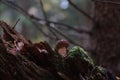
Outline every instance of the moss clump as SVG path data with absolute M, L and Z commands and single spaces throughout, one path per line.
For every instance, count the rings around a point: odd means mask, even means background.
M 69 51 L 68 56 L 70 58 L 75 58 L 80 57 L 80 59 L 86 61 L 84 62 L 89 62 L 87 63 L 94 66 L 94 64 L 92 58 L 89 57 L 87 53 L 84 49 L 77 46 L 75 47 L 74 47 Z

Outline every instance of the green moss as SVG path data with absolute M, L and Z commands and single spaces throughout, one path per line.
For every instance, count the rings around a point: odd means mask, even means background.
M 104 73 L 105 69 L 103 67 L 97 66 L 95 68 L 96 72 L 100 73 Z
M 83 60 L 89 63 L 90 64 L 94 65 L 92 58 L 89 57 L 87 53 L 84 49 L 77 46 L 75 47 L 74 47 L 69 51 L 68 56 L 68 57 L 73 59 L 77 57 L 79 57 Z

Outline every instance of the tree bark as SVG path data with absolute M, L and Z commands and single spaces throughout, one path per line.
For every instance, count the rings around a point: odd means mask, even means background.
M 92 34 L 94 41 L 95 42 L 96 42 L 95 52 L 97 57 L 98 64 L 110 70 L 114 70 L 112 71 L 116 73 L 116 74 L 120 74 L 120 57 L 119 59 L 120 55 L 120 34 L 119 36 L 120 30 L 120 5 L 119 5 L 112 3 L 106 1 L 110 1 L 119 2 L 120 4 L 120 0 L 98 0 L 94 1 L 96 0 L 92 1 L 94 2 L 94 16 L 96 23 L 93 30 L 93 36 Z M 107 2 L 104 2 L 105 1 Z
M 32 62 L 28 60 L 23 56 L 18 53 L 15 55 L 13 55 L 7 52 L 5 47 L 4 44 L 3 45 L 1 38 L 0 40 L 0 80 L 57 80 L 50 72 L 44 69 L 39 66 L 39 67 Z

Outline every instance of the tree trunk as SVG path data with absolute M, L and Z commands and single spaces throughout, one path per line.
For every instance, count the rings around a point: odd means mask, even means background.
M 119 36 L 120 30 L 120 5 L 110 2 L 106 2 L 108 1 L 112 1 L 116 2 L 115 1 L 120 3 L 120 0 L 98 0 L 94 1 L 94 16 L 96 23 L 96 24 L 93 30 L 93 36 L 95 43 L 96 41 L 96 46 L 95 51 L 97 58 L 99 66 L 100 65 L 107 68 L 107 69 L 111 70 L 111 69 L 117 74 L 119 74 L 120 72 L 120 57 L 119 59 L 120 55 L 120 34 Z

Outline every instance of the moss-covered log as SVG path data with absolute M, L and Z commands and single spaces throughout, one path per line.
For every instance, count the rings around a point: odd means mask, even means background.
M 18 53 L 15 55 L 13 55 L 7 52 L 5 48 L 1 42 L 0 45 L 0 80 L 54 80 L 58 79 L 56 78 L 48 71 L 44 69 L 39 67 L 32 62 L 28 60 L 23 56 Z
M 2 21 L 0 21 L 0 25 L 2 28 L 4 32 L 4 33 L 0 39 L 0 80 L 117 80 L 115 75 L 107 70 L 101 67 L 97 66 L 95 66 L 93 61 L 92 58 L 89 57 L 86 51 L 79 47 L 74 47 L 70 50 L 66 49 L 68 48 L 68 42 L 64 41 L 66 40 L 61 40 L 57 45 L 56 49 L 53 50 L 49 45 L 47 42 L 42 42 L 33 44 L 33 43 L 25 39 L 21 34 L 16 31 L 11 27 L 9 25 Z

